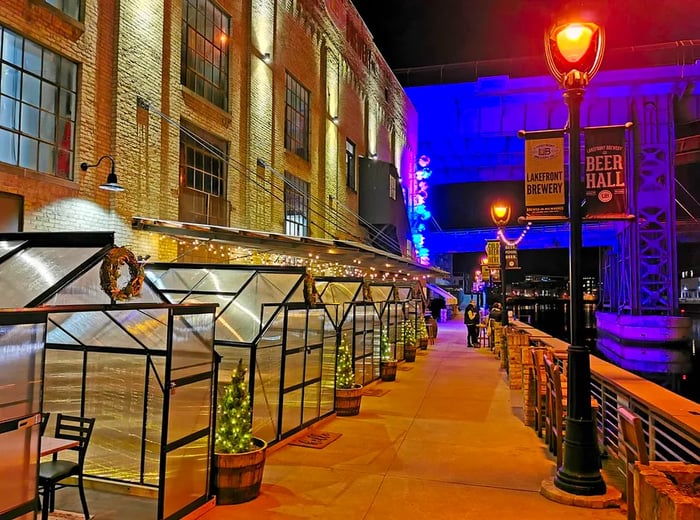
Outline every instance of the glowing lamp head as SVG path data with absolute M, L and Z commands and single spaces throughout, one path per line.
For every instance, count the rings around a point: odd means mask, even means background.
M 555 25 L 549 30 L 545 32 L 545 51 L 547 64 L 551 73 L 559 83 L 566 88 L 583 88 L 598 71 L 602 62 L 605 41 L 603 28 L 596 23 L 572 21 Z
M 511 210 L 510 206 L 506 203 L 502 202 L 497 202 L 491 205 L 491 216 L 493 221 L 497 226 L 501 227 L 506 225 L 510 219 Z
M 561 27 L 555 35 L 556 44 L 563 58 L 570 63 L 578 63 L 590 47 L 593 36 L 593 31 L 590 26 L 582 24 L 572 23 Z

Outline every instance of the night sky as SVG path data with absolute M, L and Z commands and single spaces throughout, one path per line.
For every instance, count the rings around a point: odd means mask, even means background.
M 537 55 L 543 53 L 543 32 L 551 21 L 554 8 L 564 6 L 567 2 L 560 0 L 352 0 L 371 32 L 380 51 L 392 68 L 442 64 L 478 60 Z M 608 48 L 612 48 L 689 39 L 700 39 L 700 0 L 598 0 L 577 2 L 601 13 L 606 32 Z

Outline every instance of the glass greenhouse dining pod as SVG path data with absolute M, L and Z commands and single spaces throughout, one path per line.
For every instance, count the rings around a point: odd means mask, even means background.
M 335 305 L 319 304 L 309 306 L 305 303 L 304 292 L 305 269 L 300 267 L 214 264 L 165 264 L 153 263 L 146 267 L 146 282 L 165 299 L 173 303 L 205 302 L 217 304 L 215 347 L 222 359 L 219 372 L 221 384 L 225 383 L 240 358 L 248 368 L 251 378 L 250 389 L 253 406 L 253 434 L 269 443 L 274 443 L 334 412 L 335 371 L 337 336 L 337 311 Z
M 41 392 L 27 392 L 29 402 L 22 413 L 52 412 L 96 419 L 85 463 L 85 476 L 113 482 L 143 487 L 158 499 L 153 504 L 154 518 L 179 519 L 209 500 L 209 475 L 213 445 L 213 404 L 217 371 L 214 347 L 215 304 L 175 305 L 161 302 L 146 289 L 143 297 L 128 303 L 114 304 L 100 286 L 99 265 L 113 245 L 112 233 L 0 233 L 0 291 L 3 295 L 0 317 L 0 371 L 5 378 L 17 373 L 17 363 L 34 366 L 33 381 L 43 381 Z M 23 453 L 30 466 L 38 461 L 33 448 Z M 34 345 L 43 355 L 29 352 L 25 346 Z M 31 331 L 32 340 L 22 339 Z M 52 416 L 48 432 L 56 420 Z
M 403 344 L 400 340 L 401 323 L 405 320 L 412 320 L 415 328 L 418 324 L 418 318 L 422 316 L 422 295 L 419 283 L 378 282 L 374 282 L 369 285 L 371 298 L 374 304 L 381 323 L 381 333 L 386 333 L 395 359 L 400 361 L 405 358 Z
M 336 304 L 338 316 L 335 320 L 342 336 L 346 341 L 352 352 L 355 375 L 355 382 L 364 385 L 379 378 L 380 374 L 380 342 L 381 334 L 379 316 L 377 309 L 372 301 L 364 299 L 366 294 L 365 285 L 362 278 L 338 277 L 317 277 L 316 284 L 322 302 Z

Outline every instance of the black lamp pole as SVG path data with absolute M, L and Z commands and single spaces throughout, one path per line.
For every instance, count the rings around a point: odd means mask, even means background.
M 509 324 L 508 311 L 506 305 L 506 265 L 505 244 L 502 238 L 499 239 L 500 264 L 501 292 L 501 303 L 502 311 L 501 322 L 504 327 Z M 501 237 L 505 236 L 504 232 L 504 228 L 500 228 L 501 233 Z
M 606 486 L 600 472 L 600 456 L 591 406 L 591 393 L 590 353 L 584 343 L 583 330 L 584 318 L 583 311 L 581 259 L 582 237 L 582 207 L 583 194 L 581 177 L 580 136 L 580 110 L 585 87 L 600 67 L 604 49 L 604 32 L 602 27 L 590 22 L 583 23 L 569 20 L 554 26 L 545 36 L 545 48 L 548 67 L 555 78 L 565 88 L 564 97 L 569 113 L 569 221 L 570 225 L 569 266 L 570 344 L 568 350 L 568 389 L 566 429 L 562 467 L 557 468 L 554 483 L 557 488 L 576 495 L 601 495 L 606 493 Z

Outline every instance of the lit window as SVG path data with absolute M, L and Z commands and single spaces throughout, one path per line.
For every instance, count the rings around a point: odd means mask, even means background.
M 210 0 L 183 0 L 182 43 L 182 54 L 181 77 L 182 84 L 222 109 L 227 110 L 228 96 L 228 53 L 229 25 L 230 18 Z
M 346 173 L 347 185 L 351 190 L 356 190 L 356 147 L 354 143 L 350 140 L 346 140 Z
M 180 142 L 181 166 L 181 178 L 180 219 L 188 222 L 203 223 L 218 225 L 228 225 L 228 202 L 226 198 L 226 143 L 221 140 L 202 131 L 183 126 Z
M 285 136 L 285 148 L 302 158 L 308 160 L 309 158 L 309 137 L 310 123 L 309 119 L 310 95 L 309 91 L 306 89 L 291 76 L 287 73 L 286 84 Z
M 0 161 L 24 168 L 67 179 L 72 179 L 77 85 L 77 64 L 1 26 L 0 27 Z
M 308 208 L 309 184 L 300 178 L 285 172 L 284 202 L 285 206 L 285 232 L 287 235 L 300 236 L 308 236 Z
M 396 200 L 397 194 L 397 190 L 396 179 L 393 175 L 389 175 L 389 195 L 390 199 L 395 200 Z
M 80 14 L 81 16 L 80 8 L 81 0 L 45 0 L 47 4 L 48 4 L 63 12 L 65 14 L 77 20 L 80 20 Z

